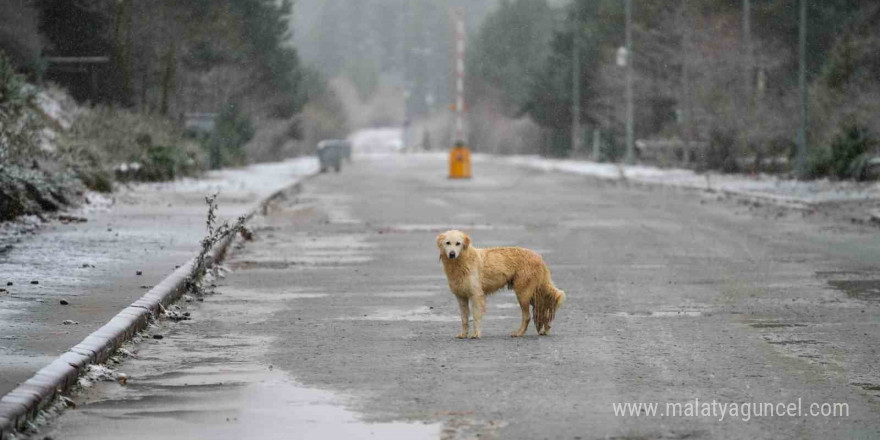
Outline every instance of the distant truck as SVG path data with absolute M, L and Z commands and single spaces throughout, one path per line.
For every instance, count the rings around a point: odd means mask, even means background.
M 317 154 L 320 164 L 320 172 L 325 172 L 331 168 L 336 172 L 340 172 L 343 159 L 351 162 L 351 144 L 344 140 L 330 139 L 319 142 L 317 146 Z

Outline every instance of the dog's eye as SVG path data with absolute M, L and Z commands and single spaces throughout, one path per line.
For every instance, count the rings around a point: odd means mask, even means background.
M 461 245 L 461 243 L 459 242 L 457 242 L 456 245 L 457 246 Z
M 446 245 L 450 245 L 452 243 L 448 241 L 447 240 Z

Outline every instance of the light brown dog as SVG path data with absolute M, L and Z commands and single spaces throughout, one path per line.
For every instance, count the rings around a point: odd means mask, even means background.
M 457 338 L 481 338 L 481 322 L 485 309 L 486 295 L 490 295 L 505 286 L 514 290 L 522 312 L 522 321 L 519 329 L 511 333 L 510 337 L 520 337 L 526 332 L 530 319 L 530 304 L 532 307 L 536 330 L 540 336 L 548 333 L 556 311 L 565 302 L 565 293 L 555 287 L 551 279 L 550 272 L 540 255 L 528 249 L 516 247 L 477 248 L 472 246 L 470 237 L 461 231 L 451 230 L 439 235 L 436 243 L 441 252 L 440 260 L 443 264 L 450 289 L 457 299 L 460 307 L 462 329 Z M 473 309 L 473 333 L 469 333 L 469 300 Z

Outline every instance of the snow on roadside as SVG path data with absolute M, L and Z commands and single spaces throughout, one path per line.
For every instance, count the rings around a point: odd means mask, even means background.
M 82 110 L 77 104 L 73 98 L 62 89 L 55 87 L 50 87 L 37 91 L 36 96 L 36 103 L 37 109 L 45 118 L 47 123 L 40 133 L 40 146 L 44 151 L 51 152 L 55 151 L 55 146 L 58 139 L 59 133 L 69 130 L 77 116 Z
M 684 169 L 664 169 L 655 167 L 638 165 L 624 165 L 565 159 L 550 159 L 537 156 L 506 156 L 497 158 L 509 164 L 547 171 L 558 171 L 613 180 L 626 180 L 643 183 L 725 192 L 774 200 L 785 203 L 819 203 L 823 202 L 880 199 L 880 183 L 834 182 L 827 179 L 811 181 L 800 181 L 763 174 L 754 175 L 707 173 L 700 173 Z
M 151 183 L 146 183 L 135 185 L 135 190 L 140 191 L 174 192 L 179 193 L 201 193 L 206 195 L 217 193 L 228 195 L 234 193 L 252 194 L 256 196 L 255 201 L 266 197 L 298 180 L 304 176 L 317 172 L 319 167 L 316 156 L 305 156 L 286 160 L 279 162 L 255 164 L 238 168 L 231 168 L 211 171 L 197 178 L 185 178 L 169 182 Z
M 392 127 L 387 128 L 375 128 L 359 130 L 351 134 L 348 138 L 352 145 L 352 150 L 353 154 L 399 153 L 403 148 L 403 129 Z

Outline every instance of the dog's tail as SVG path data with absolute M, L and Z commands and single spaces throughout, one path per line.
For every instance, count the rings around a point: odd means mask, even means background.
M 533 312 L 533 319 L 535 327 L 538 332 L 543 334 L 541 330 L 549 331 L 550 325 L 554 319 L 556 311 L 564 304 L 566 297 L 565 292 L 555 287 L 551 281 L 547 280 L 547 282 L 540 285 L 535 293 Z
M 556 307 L 557 309 L 561 307 L 565 302 L 566 298 L 566 296 L 565 292 L 560 289 L 556 289 L 557 293 L 556 298 Z

